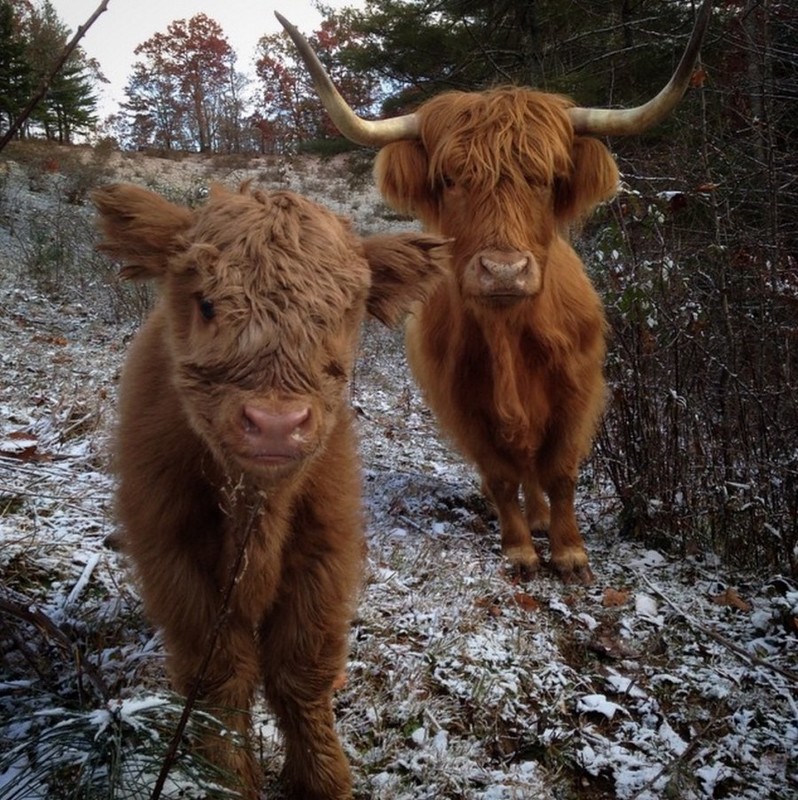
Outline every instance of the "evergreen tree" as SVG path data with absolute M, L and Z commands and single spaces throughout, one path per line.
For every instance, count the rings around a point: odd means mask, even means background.
M 680 54 L 682 41 L 692 27 L 693 9 L 679 0 L 596 0 L 574 3 L 546 0 L 523 3 L 507 0 L 370 0 L 353 24 L 365 36 L 365 44 L 350 56 L 360 70 L 374 70 L 393 85 L 396 92 L 385 110 L 400 109 L 446 89 L 473 90 L 504 82 L 569 94 L 583 105 L 629 105 L 660 89 Z
M 55 78 L 43 100 L 32 112 L 24 129 L 41 128 L 46 138 L 69 144 L 74 133 L 88 132 L 96 122 L 97 99 L 94 90 L 95 80 L 103 80 L 94 63 L 88 59 L 82 49 L 78 47 Z M 50 73 L 58 56 L 62 53 L 70 37 L 70 31 L 61 21 L 51 3 L 46 0 L 39 6 L 20 0 L 4 0 L 4 4 L 12 6 L 13 34 L 17 47 L 22 46 L 21 56 L 26 80 L 18 85 L 17 110 L 21 109 Z
M 33 86 L 31 70 L 25 56 L 26 52 L 26 43 L 14 8 L 8 0 L 3 0 L 0 4 L 0 130 L 10 127 L 32 92 Z

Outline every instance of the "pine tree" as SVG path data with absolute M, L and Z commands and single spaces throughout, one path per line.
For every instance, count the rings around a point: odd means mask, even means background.
M 31 70 L 25 58 L 26 44 L 16 13 L 10 2 L 3 0 L 0 4 L 0 126 L 4 129 L 9 128 L 32 92 L 33 86 Z

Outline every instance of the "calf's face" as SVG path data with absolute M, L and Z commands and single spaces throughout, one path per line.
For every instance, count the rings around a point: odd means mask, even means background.
M 169 377 L 190 425 L 224 466 L 271 481 L 294 471 L 321 450 L 346 401 L 346 389 L 352 370 L 359 326 L 367 311 L 390 324 L 396 321 L 413 300 L 422 299 L 443 268 L 446 257 L 443 239 L 411 233 L 360 240 L 343 219 L 307 199 L 288 192 L 241 191 L 236 194 L 214 187 L 207 203 L 196 211 L 177 206 L 144 189 L 128 185 L 111 185 L 94 193 L 103 239 L 99 248 L 124 262 L 122 276 L 135 279 L 155 278 L 160 284 L 160 312 L 165 315 L 165 334 L 172 373 Z

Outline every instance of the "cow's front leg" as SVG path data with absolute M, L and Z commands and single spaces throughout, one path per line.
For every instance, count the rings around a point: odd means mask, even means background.
M 576 477 L 569 475 L 554 477 L 545 487 L 551 504 L 551 521 L 549 529 L 549 535 L 551 550 L 551 564 L 565 583 L 577 582 L 587 585 L 595 580 L 589 565 L 584 542 L 578 528 L 574 507 Z
M 531 540 L 530 530 L 522 512 L 519 500 L 519 483 L 490 476 L 483 478 L 483 490 L 496 509 L 499 519 L 502 553 L 509 563 L 512 570 L 526 577 L 535 574 L 539 567 L 539 558 Z
M 525 478 L 522 484 L 525 501 L 524 512 L 530 531 L 548 531 L 550 526 L 550 511 L 548 503 L 537 478 Z

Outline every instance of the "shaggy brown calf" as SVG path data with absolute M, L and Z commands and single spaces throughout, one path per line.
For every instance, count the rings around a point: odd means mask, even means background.
M 374 169 L 379 189 L 389 205 L 422 221 L 426 229 L 452 237 L 452 271 L 427 300 L 413 311 L 407 329 L 408 358 L 416 378 L 443 429 L 481 473 L 483 489 L 498 511 L 503 553 L 514 568 L 532 574 L 540 562 L 529 531 L 548 530 L 552 565 L 564 580 L 593 580 L 573 506 L 579 465 L 588 453 L 604 404 L 605 323 L 602 304 L 568 238 L 570 226 L 616 192 L 618 169 L 605 145 L 594 136 L 635 134 L 666 118 L 685 92 L 711 10 L 711 0 L 704 1 L 687 49 L 672 79 L 659 94 L 635 110 L 579 108 L 567 98 L 520 87 L 506 87 L 477 92 L 448 92 L 425 101 L 413 114 L 377 121 L 359 118 L 343 101 L 320 62 L 296 28 L 278 15 L 312 74 L 318 92 L 338 128 L 353 141 L 381 147 Z
M 119 480 L 117 504 L 127 551 L 135 566 L 147 613 L 164 631 L 170 677 L 180 693 L 190 692 L 218 620 L 226 585 L 234 586 L 213 656 L 199 686 L 204 707 L 212 709 L 236 735 L 204 741 L 201 747 L 247 798 L 256 798 L 261 774 L 249 744 L 250 706 L 260 685 L 281 726 L 286 748 L 284 775 L 298 799 L 351 797 L 350 771 L 335 731 L 331 700 L 333 682 L 344 668 L 349 624 L 359 583 L 363 550 L 359 469 L 347 396 L 360 324 L 366 312 L 393 324 L 412 300 L 420 299 L 441 272 L 445 256 L 442 239 L 418 233 L 358 239 L 345 221 L 307 199 L 285 192 L 213 190 L 206 205 L 193 212 L 131 185 L 112 185 L 94 193 L 103 237 L 100 249 L 123 262 L 122 277 L 158 281 L 159 301 L 132 345 L 122 376 L 116 462 Z

